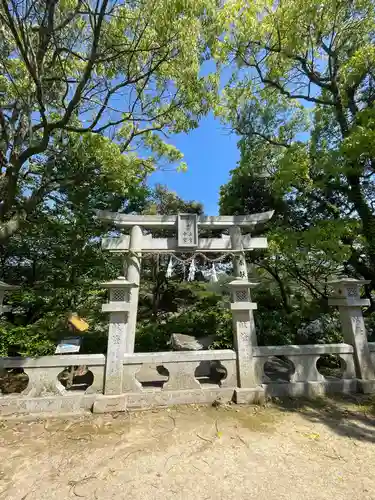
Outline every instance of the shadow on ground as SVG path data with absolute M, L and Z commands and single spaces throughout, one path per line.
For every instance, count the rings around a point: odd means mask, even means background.
M 296 399 L 274 400 L 274 404 L 282 411 L 289 413 L 296 412 L 303 416 L 309 421 L 313 423 L 321 423 L 325 425 L 338 435 L 361 441 L 375 442 L 375 397 L 359 396 L 330 396 L 312 400 Z

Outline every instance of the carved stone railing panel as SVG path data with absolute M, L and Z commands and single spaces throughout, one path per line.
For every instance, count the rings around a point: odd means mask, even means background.
M 29 377 L 29 382 L 26 388 L 20 394 L 24 396 L 33 397 L 53 395 L 67 395 L 72 393 L 65 388 L 58 379 L 59 375 L 64 368 L 68 366 L 87 366 L 94 376 L 93 384 L 89 386 L 85 392 L 87 394 L 103 392 L 105 355 L 62 355 L 58 356 L 45 356 L 37 358 L 0 358 L 0 368 L 8 369 L 11 368 L 22 368 Z
M 139 392 L 145 389 L 137 379 L 136 375 L 144 365 L 163 366 L 169 375 L 168 380 L 158 388 L 163 391 L 174 390 L 203 389 L 199 381 L 195 376 L 195 371 L 201 362 L 220 362 L 226 370 L 226 376 L 217 384 L 222 387 L 235 387 L 237 383 L 236 358 L 236 353 L 231 350 L 208 350 L 204 351 L 188 351 L 152 353 L 138 353 L 126 355 L 124 359 L 124 377 L 127 381 L 124 385 L 124 392 Z
M 258 381 L 268 383 L 274 383 L 264 375 L 264 365 L 270 356 L 285 356 L 294 366 L 294 372 L 290 376 L 290 382 L 323 382 L 327 379 L 318 371 L 316 364 L 321 355 L 332 354 L 337 354 L 345 362 L 345 368 L 342 378 L 347 379 L 355 378 L 355 370 L 353 352 L 353 346 L 346 344 L 321 344 L 317 345 L 311 345 L 299 346 L 295 345 L 287 346 L 272 346 L 258 347 L 254 348 L 255 373 Z
M 287 356 L 288 359 L 294 364 L 295 370 L 290 379 L 291 382 L 306 382 L 310 381 L 315 382 L 317 381 L 322 382 L 326 379 L 318 370 L 316 364 L 320 356 L 318 355 L 302 355 L 300 356 Z
M 253 358 L 254 368 L 255 383 L 260 386 L 264 381 L 268 382 L 272 381 L 266 377 L 264 373 L 264 366 L 268 359 L 268 356 L 258 356 Z
M 26 389 L 22 393 L 22 395 L 26 395 L 32 397 L 63 394 L 66 391 L 62 384 L 58 381 L 58 376 L 61 370 L 61 367 L 45 367 L 37 368 L 39 367 L 32 368 L 30 367 L 25 370 L 29 377 L 29 383 Z
M 223 387 L 236 387 L 237 385 L 237 372 L 236 361 L 234 360 L 221 360 L 221 364 L 223 365 L 227 372 L 227 374 L 225 378 L 220 381 L 220 386 Z
M 166 368 L 169 372 L 169 380 L 163 385 L 163 390 L 170 390 L 193 389 L 200 389 L 201 385 L 194 375 L 196 369 L 199 364 L 199 361 L 182 361 L 184 362 L 172 363 L 166 363 L 164 364 Z
M 136 373 L 142 368 L 142 364 L 129 364 L 123 366 L 123 392 L 141 392 L 143 389 L 142 384 L 138 381 L 136 377 Z
M 93 373 L 94 379 L 93 384 L 87 388 L 85 392 L 86 394 L 90 394 L 103 393 L 104 389 L 104 366 L 90 366 L 89 364 L 88 369 Z
M 344 364 L 342 375 L 342 379 L 352 379 L 356 378 L 356 372 L 354 358 L 353 354 L 340 354 L 339 357 L 343 360 Z

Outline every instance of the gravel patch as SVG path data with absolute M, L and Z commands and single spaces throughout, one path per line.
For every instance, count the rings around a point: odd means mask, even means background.
M 153 411 L 106 415 L 87 415 L 31 420 L 4 420 L 0 422 L 0 498 L 12 500 L 93 499 L 140 499 L 165 500 L 178 498 L 199 500 L 238 499 L 281 500 L 332 500 L 375 500 L 375 481 L 373 471 L 375 460 L 375 421 L 368 405 L 325 400 L 312 403 L 281 403 L 261 408 L 257 407 L 219 406 L 218 408 L 189 406 Z

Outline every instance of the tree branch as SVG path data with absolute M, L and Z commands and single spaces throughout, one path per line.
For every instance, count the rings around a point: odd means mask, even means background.
M 294 94 L 281 85 L 278 81 L 270 79 L 263 74 L 258 62 L 254 61 L 254 63 L 249 62 L 244 56 L 240 55 L 240 56 L 243 61 L 247 66 L 256 70 L 259 77 L 261 81 L 264 85 L 268 85 L 276 89 L 283 95 L 291 99 L 296 100 L 303 100 L 317 104 L 327 105 L 334 106 L 334 101 L 326 100 L 304 94 Z
M 84 88 L 86 85 L 91 75 L 95 63 L 103 21 L 105 16 L 106 10 L 109 0 L 103 0 L 96 23 L 93 30 L 93 39 L 89 58 L 81 79 L 77 86 L 73 96 L 67 107 L 66 111 L 62 119 L 49 125 L 50 130 L 64 127 L 68 123 L 75 108 L 79 102 Z

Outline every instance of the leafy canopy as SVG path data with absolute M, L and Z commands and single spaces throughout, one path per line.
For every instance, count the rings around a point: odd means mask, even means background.
M 83 149 L 100 158 L 104 169 L 125 186 L 135 182 L 140 173 L 147 173 L 165 160 L 172 163 L 181 162 L 182 154 L 165 140 L 169 133 L 186 131 L 196 126 L 200 117 L 208 111 L 216 99 L 217 75 L 200 76 L 201 65 L 209 55 L 207 44 L 215 8 L 215 1 L 191 0 L 131 0 L 118 3 L 110 0 L 66 0 L 41 2 L 32 0 L 10 1 L 3 0 L 0 4 L 0 163 L 2 175 L 0 185 L 0 239 L 4 240 L 18 230 L 21 224 L 57 185 L 69 180 L 60 164 L 56 173 L 56 161 L 63 159 L 67 147 L 84 142 Z
M 289 0 L 275 3 L 267 0 L 261 0 L 251 3 L 238 0 L 224 3 L 218 22 L 223 34 L 214 43 L 213 52 L 221 64 L 231 64 L 233 74 L 225 89 L 222 102 L 217 111 L 241 137 L 242 166 L 253 174 L 267 175 L 280 197 L 299 207 L 299 219 L 305 219 L 303 226 L 296 224 L 296 230 L 304 232 L 302 237 L 308 239 L 306 248 L 321 240 L 321 250 L 333 256 L 336 247 L 354 275 L 375 280 L 375 208 L 374 103 L 375 97 L 374 2 L 370 0 L 305 2 L 301 0 Z

